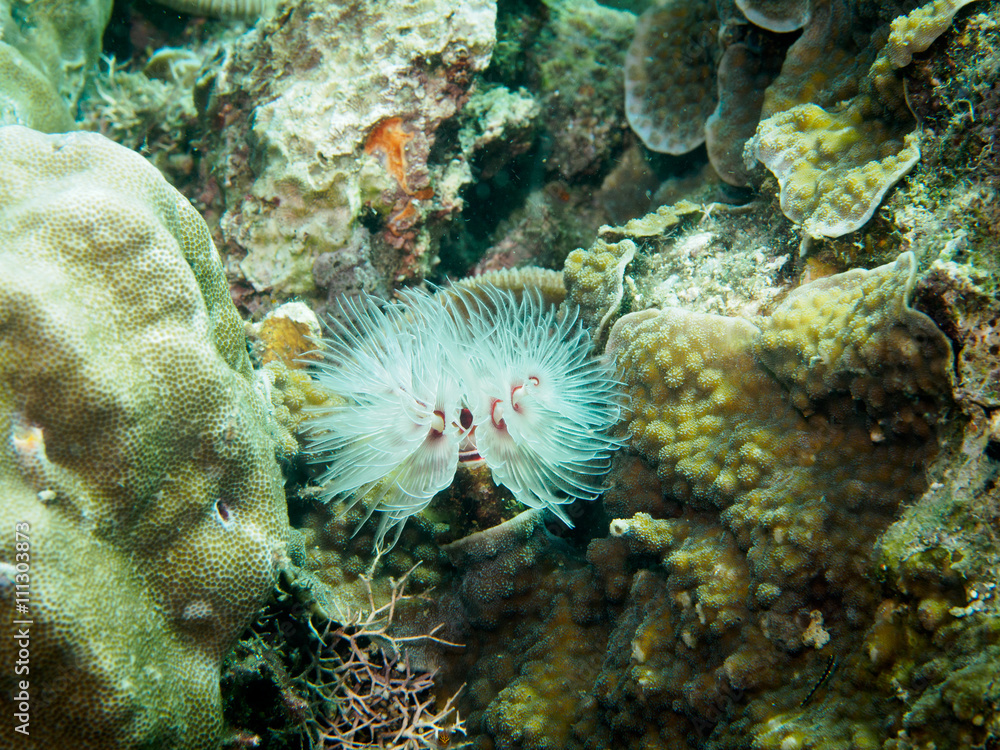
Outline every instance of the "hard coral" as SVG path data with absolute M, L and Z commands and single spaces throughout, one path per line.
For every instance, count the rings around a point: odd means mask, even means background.
M 722 179 L 736 185 L 746 184 L 755 159 L 764 163 L 780 180 L 782 211 L 811 235 L 835 237 L 856 230 L 868 220 L 892 185 L 911 169 L 920 156 L 915 120 L 907 105 L 898 69 L 908 65 L 914 52 L 925 50 L 946 29 L 957 11 L 971 0 L 937 0 L 893 19 L 899 3 L 877 8 L 840 0 L 823 0 L 808 4 L 793 2 L 737 2 L 746 19 L 737 17 L 727 5 L 704 0 L 694 3 L 663 2 L 647 11 L 640 22 L 626 68 L 627 109 L 630 123 L 650 149 L 682 154 L 708 139 L 708 156 Z M 787 32 L 802 27 L 802 35 L 783 52 L 775 31 Z M 701 116 L 694 106 L 676 106 L 677 101 L 700 101 Z M 784 54 L 780 72 L 767 62 Z M 746 143 L 748 164 L 739 163 Z M 704 108 L 718 102 L 710 117 Z M 876 33 L 858 32 L 874 25 Z M 748 28 L 746 20 L 765 30 Z
M 8 529 L 22 523 L 30 540 L 30 650 L 31 740 L 36 746 L 216 748 L 224 735 L 219 688 L 220 661 L 270 592 L 276 563 L 283 555 L 287 524 L 282 483 L 242 330 L 209 231 L 194 209 L 142 157 L 94 134 L 48 136 L 15 126 L 0 128 L 0 276 L 0 516 Z M 14 713 L 16 644 L 9 638 L 0 644 L 0 693 L 6 713 Z M 16 562 L 14 535 L 0 539 L 0 567 L 5 573 Z M 12 593 L 0 587 L 7 608 Z
M 678 154 L 692 150 L 704 141 L 704 124 L 716 104 L 716 58 L 719 53 L 715 39 L 719 23 L 713 2 L 690 2 L 686 0 L 667 0 L 651 7 L 640 19 L 626 59 L 625 110 L 630 126 L 652 150 Z
M 747 151 L 766 165 L 778 178 L 781 189 L 781 203 L 784 214 L 802 225 L 809 235 L 836 237 L 855 230 L 868 221 L 890 187 L 912 168 L 921 156 L 915 119 L 907 106 L 902 83 L 894 72 L 910 63 L 913 52 L 924 51 L 949 25 L 957 10 L 973 0 L 942 1 L 937 0 L 893 20 L 887 40 L 860 83 L 859 91 L 845 106 L 833 101 L 824 107 L 804 102 L 763 119 Z
M 656 555 L 667 569 L 667 593 L 640 594 L 635 581 L 611 648 L 632 651 L 630 662 L 608 660 L 597 693 L 614 712 L 610 722 L 628 726 L 640 745 L 645 728 L 630 703 L 668 707 L 709 728 L 724 711 L 744 723 L 738 734 L 770 747 L 774 730 L 762 716 L 773 715 L 779 702 L 803 716 L 776 734 L 775 746 L 798 731 L 823 732 L 808 723 L 828 709 L 801 710 L 808 685 L 782 685 L 778 673 L 802 662 L 828 636 L 826 648 L 853 650 L 842 639 L 859 638 L 852 620 L 879 595 L 868 573 L 874 537 L 889 525 L 899 505 L 913 498 L 927 485 L 921 467 L 936 447 L 932 434 L 951 397 L 951 348 L 927 317 L 908 308 L 915 270 L 914 257 L 907 253 L 894 264 L 823 279 L 798 288 L 768 317 L 749 321 L 668 309 L 627 314 L 613 327 L 607 349 L 616 353 L 632 401 L 627 423 L 634 449 L 657 469 L 663 501 L 633 503 L 631 490 L 647 472 L 642 462 L 621 461 L 613 472 L 609 501 L 624 517 L 611 523 L 612 537 L 624 540 L 633 555 Z M 809 598 L 817 594 L 826 602 L 841 600 L 846 611 L 817 610 Z M 679 517 L 656 519 L 635 511 L 646 508 Z M 836 701 L 847 685 L 813 702 Z

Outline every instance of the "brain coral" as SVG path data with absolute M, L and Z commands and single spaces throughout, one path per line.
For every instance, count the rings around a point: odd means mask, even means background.
M 0 127 L 0 278 L 0 516 L 7 531 L 0 542 L 0 597 L 10 613 L 15 560 L 13 525 L 20 524 L 30 540 L 29 578 L 31 740 L 35 747 L 124 748 L 216 748 L 223 734 L 218 674 L 222 657 L 269 592 L 288 528 L 281 479 L 246 349 L 245 337 L 206 226 L 192 207 L 142 157 L 94 134 L 46 136 L 18 126 Z M 15 692 L 14 641 L 0 642 L 0 702 L 9 717 Z

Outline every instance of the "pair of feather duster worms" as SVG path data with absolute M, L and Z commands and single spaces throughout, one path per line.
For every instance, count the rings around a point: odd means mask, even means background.
M 319 478 L 323 500 L 346 499 L 352 504 L 363 500 L 370 515 L 380 511 L 375 548 L 388 549 L 396 542 L 406 518 L 424 509 L 436 494 L 451 485 L 459 463 L 486 462 L 496 483 L 506 486 L 519 502 L 531 507 L 546 507 L 571 526 L 562 505 L 579 498 L 593 500 L 600 494 L 612 452 L 621 442 L 610 433 L 619 417 L 622 398 L 611 366 L 590 354 L 591 343 L 575 312 L 559 315 L 536 294 L 525 292 L 519 299 L 508 291 L 485 285 L 471 290 L 452 287 L 432 295 L 410 289 L 398 301 L 382 308 L 372 296 L 341 301 L 342 320 L 333 320 L 316 375 L 318 384 L 333 395 L 335 404 L 311 414 L 309 460 L 327 465 Z M 383 543 L 389 530 L 396 530 L 390 544 Z

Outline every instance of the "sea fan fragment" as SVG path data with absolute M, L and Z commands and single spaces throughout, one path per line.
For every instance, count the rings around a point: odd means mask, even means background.
M 397 538 L 405 519 L 425 508 L 436 493 L 450 486 L 459 461 L 485 461 L 496 483 L 504 485 L 526 506 L 548 508 L 570 526 L 563 505 L 577 499 L 595 499 L 603 489 L 601 482 L 619 441 L 609 433 L 619 416 L 621 397 L 609 365 L 590 356 L 590 338 L 572 313 L 559 316 L 536 295 L 524 293 L 519 300 L 509 291 L 486 286 L 473 291 L 448 289 L 434 295 L 416 291 L 405 292 L 400 302 L 381 308 L 370 296 L 341 303 L 344 322 L 334 321 L 317 374 L 318 383 L 342 401 L 311 416 L 309 458 L 327 465 L 319 479 L 325 499 L 347 498 L 351 504 L 364 500 L 369 514 L 381 512 L 375 547 L 383 549 L 386 532 L 395 528 Z

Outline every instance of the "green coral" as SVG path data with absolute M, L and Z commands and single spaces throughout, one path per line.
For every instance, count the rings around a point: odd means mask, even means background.
M 888 266 L 831 277 L 799 287 L 768 316 L 751 321 L 670 309 L 635 312 L 618 319 L 609 338 L 608 351 L 617 355 L 631 404 L 626 425 L 633 448 L 645 461 L 621 460 L 614 470 L 605 505 L 620 517 L 611 523 L 611 538 L 600 543 L 601 577 L 622 596 L 615 545 L 624 546 L 626 560 L 658 559 L 663 569 L 637 571 L 608 641 L 608 654 L 593 690 L 620 747 L 671 745 L 728 717 L 716 734 L 716 747 L 735 747 L 749 735 L 762 747 L 803 747 L 827 737 L 863 743 L 878 736 L 879 695 L 863 694 L 851 701 L 854 683 L 870 665 L 853 655 L 870 624 L 871 658 L 884 660 L 898 641 L 891 611 L 882 627 L 862 614 L 877 610 L 878 594 L 868 563 L 877 534 L 891 523 L 896 509 L 927 487 L 920 467 L 936 445 L 931 436 L 950 399 L 951 348 L 927 317 L 909 308 L 916 262 L 909 253 Z M 825 691 L 813 698 L 809 693 L 824 668 L 838 658 L 845 661 Z M 663 495 L 659 501 L 636 489 L 658 481 Z M 670 718 L 651 726 L 644 718 L 651 710 Z
M 38 746 L 215 748 L 224 735 L 219 688 L 220 661 L 270 592 L 277 562 L 283 558 L 287 522 L 281 478 L 266 424 L 265 406 L 247 355 L 245 336 L 206 225 L 191 206 L 143 158 L 95 134 L 48 136 L 17 126 L 0 127 L 0 222 L 5 228 L 0 249 L 0 459 L 0 514 L 7 529 L 24 522 L 31 540 L 31 738 Z M 0 690 L 7 715 L 13 712 L 16 649 L 8 638 L 0 646 Z M 7 584 L 16 569 L 13 534 L 0 541 L 0 580 Z M 6 584 L 0 593 L 9 604 L 13 592 Z

